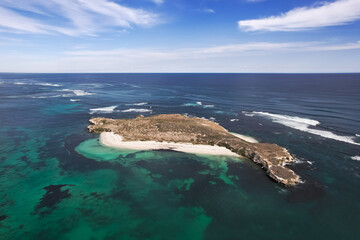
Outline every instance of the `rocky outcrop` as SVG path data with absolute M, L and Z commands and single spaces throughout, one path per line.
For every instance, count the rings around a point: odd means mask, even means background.
M 250 159 L 264 168 L 272 179 L 285 185 L 296 185 L 301 179 L 293 171 L 284 165 L 294 161 L 293 157 L 286 149 L 275 144 L 263 143 L 249 143 L 231 134 L 227 130 L 216 123 L 205 119 L 177 114 L 165 114 L 148 117 L 140 116 L 134 119 L 120 119 L 94 118 L 90 119 L 91 125 L 87 127 L 90 132 L 98 133 L 107 132 L 113 132 L 122 136 L 123 141 L 161 141 L 181 143 L 187 143 L 211 145 L 223 146 L 240 155 Z

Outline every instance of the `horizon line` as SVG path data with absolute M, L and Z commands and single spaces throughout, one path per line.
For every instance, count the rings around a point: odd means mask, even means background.
M 360 74 L 360 72 L 0 72 L 0 74 Z

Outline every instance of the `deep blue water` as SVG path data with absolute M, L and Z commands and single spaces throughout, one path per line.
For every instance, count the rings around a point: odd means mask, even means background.
M 0 74 L 0 239 L 357 239 L 360 233 L 360 74 Z M 88 119 L 92 117 L 132 118 L 139 114 L 147 115 L 177 113 L 207 118 L 217 122 L 232 132 L 248 135 L 262 142 L 274 142 L 286 148 L 299 160 L 291 166 L 304 182 L 295 187 L 284 187 L 271 180 L 260 167 L 246 159 L 235 159 L 227 157 L 203 156 L 167 151 L 130 151 L 108 148 L 100 145 L 97 140 L 98 136 L 87 132 Z

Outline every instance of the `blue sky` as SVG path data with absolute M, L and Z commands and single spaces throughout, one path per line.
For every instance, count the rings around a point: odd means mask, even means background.
M 323 1 L 303 0 L 120 0 L 0 0 L 0 72 L 285 72 L 360 72 L 360 0 L 327 0 Z

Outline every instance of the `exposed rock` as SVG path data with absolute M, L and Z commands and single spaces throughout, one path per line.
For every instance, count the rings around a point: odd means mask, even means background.
M 121 119 L 93 118 L 89 120 L 91 124 L 88 128 L 90 132 L 98 133 L 107 132 L 113 132 L 122 136 L 123 141 L 161 141 L 181 143 L 187 143 L 211 145 L 223 146 L 240 155 L 250 159 L 263 167 L 271 178 L 285 185 L 294 185 L 300 181 L 299 176 L 294 173 L 295 172 L 285 166 L 285 164 L 294 161 L 293 157 L 286 149 L 275 144 L 263 143 L 249 143 L 233 135 L 217 123 L 196 117 L 190 117 L 178 114 L 165 114 L 148 117 L 140 117 L 133 119 Z

